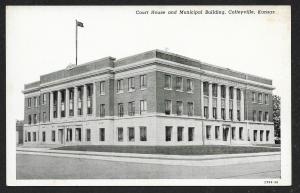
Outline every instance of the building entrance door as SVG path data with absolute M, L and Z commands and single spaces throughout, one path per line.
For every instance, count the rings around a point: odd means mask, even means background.
M 229 140 L 228 137 L 229 139 L 230 126 L 228 125 L 223 125 L 223 141 L 228 141 Z
M 58 132 L 58 139 L 60 144 L 64 144 L 65 140 L 64 142 L 64 129 L 59 129 Z

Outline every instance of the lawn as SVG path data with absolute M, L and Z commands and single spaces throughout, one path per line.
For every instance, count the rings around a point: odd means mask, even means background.
M 181 155 L 202 155 L 225 154 L 248 153 L 269 152 L 276 152 L 280 151 L 280 148 L 257 147 L 253 146 L 247 147 L 249 146 L 236 146 L 214 145 L 209 145 L 201 146 L 203 145 L 193 146 L 118 146 L 88 145 L 80 145 L 76 146 L 65 146 L 52 149 L 57 150 L 63 150 L 82 151 L 105 152 L 129 153 L 153 154 Z

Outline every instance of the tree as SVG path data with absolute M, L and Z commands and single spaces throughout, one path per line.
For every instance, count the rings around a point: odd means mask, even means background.
M 274 133 L 275 137 L 279 137 L 280 139 L 280 124 L 281 126 L 280 112 L 281 98 L 279 96 L 275 95 L 273 95 L 273 117 L 274 129 Z

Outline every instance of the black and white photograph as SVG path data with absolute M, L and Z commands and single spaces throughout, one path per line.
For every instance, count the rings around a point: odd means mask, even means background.
M 145 186 L 280 186 L 291 185 L 291 6 L 268 6 L 6 6 L 6 126 L 7 150 L 7 184 L 14 186 L 108 186 L 122 186 L 126 185 Z

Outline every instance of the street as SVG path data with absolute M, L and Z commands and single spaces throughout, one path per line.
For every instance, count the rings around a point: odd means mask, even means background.
M 280 161 L 272 161 L 251 163 L 220 166 L 180 166 L 155 164 L 133 163 L 110 161 L 96 160 L 76 158 L 60 157 L 56 157 L 41 155 L 33 155 L 17 154 L 17 179 L 226 179 L 252 179 L 275 178 L 280 178 Z

